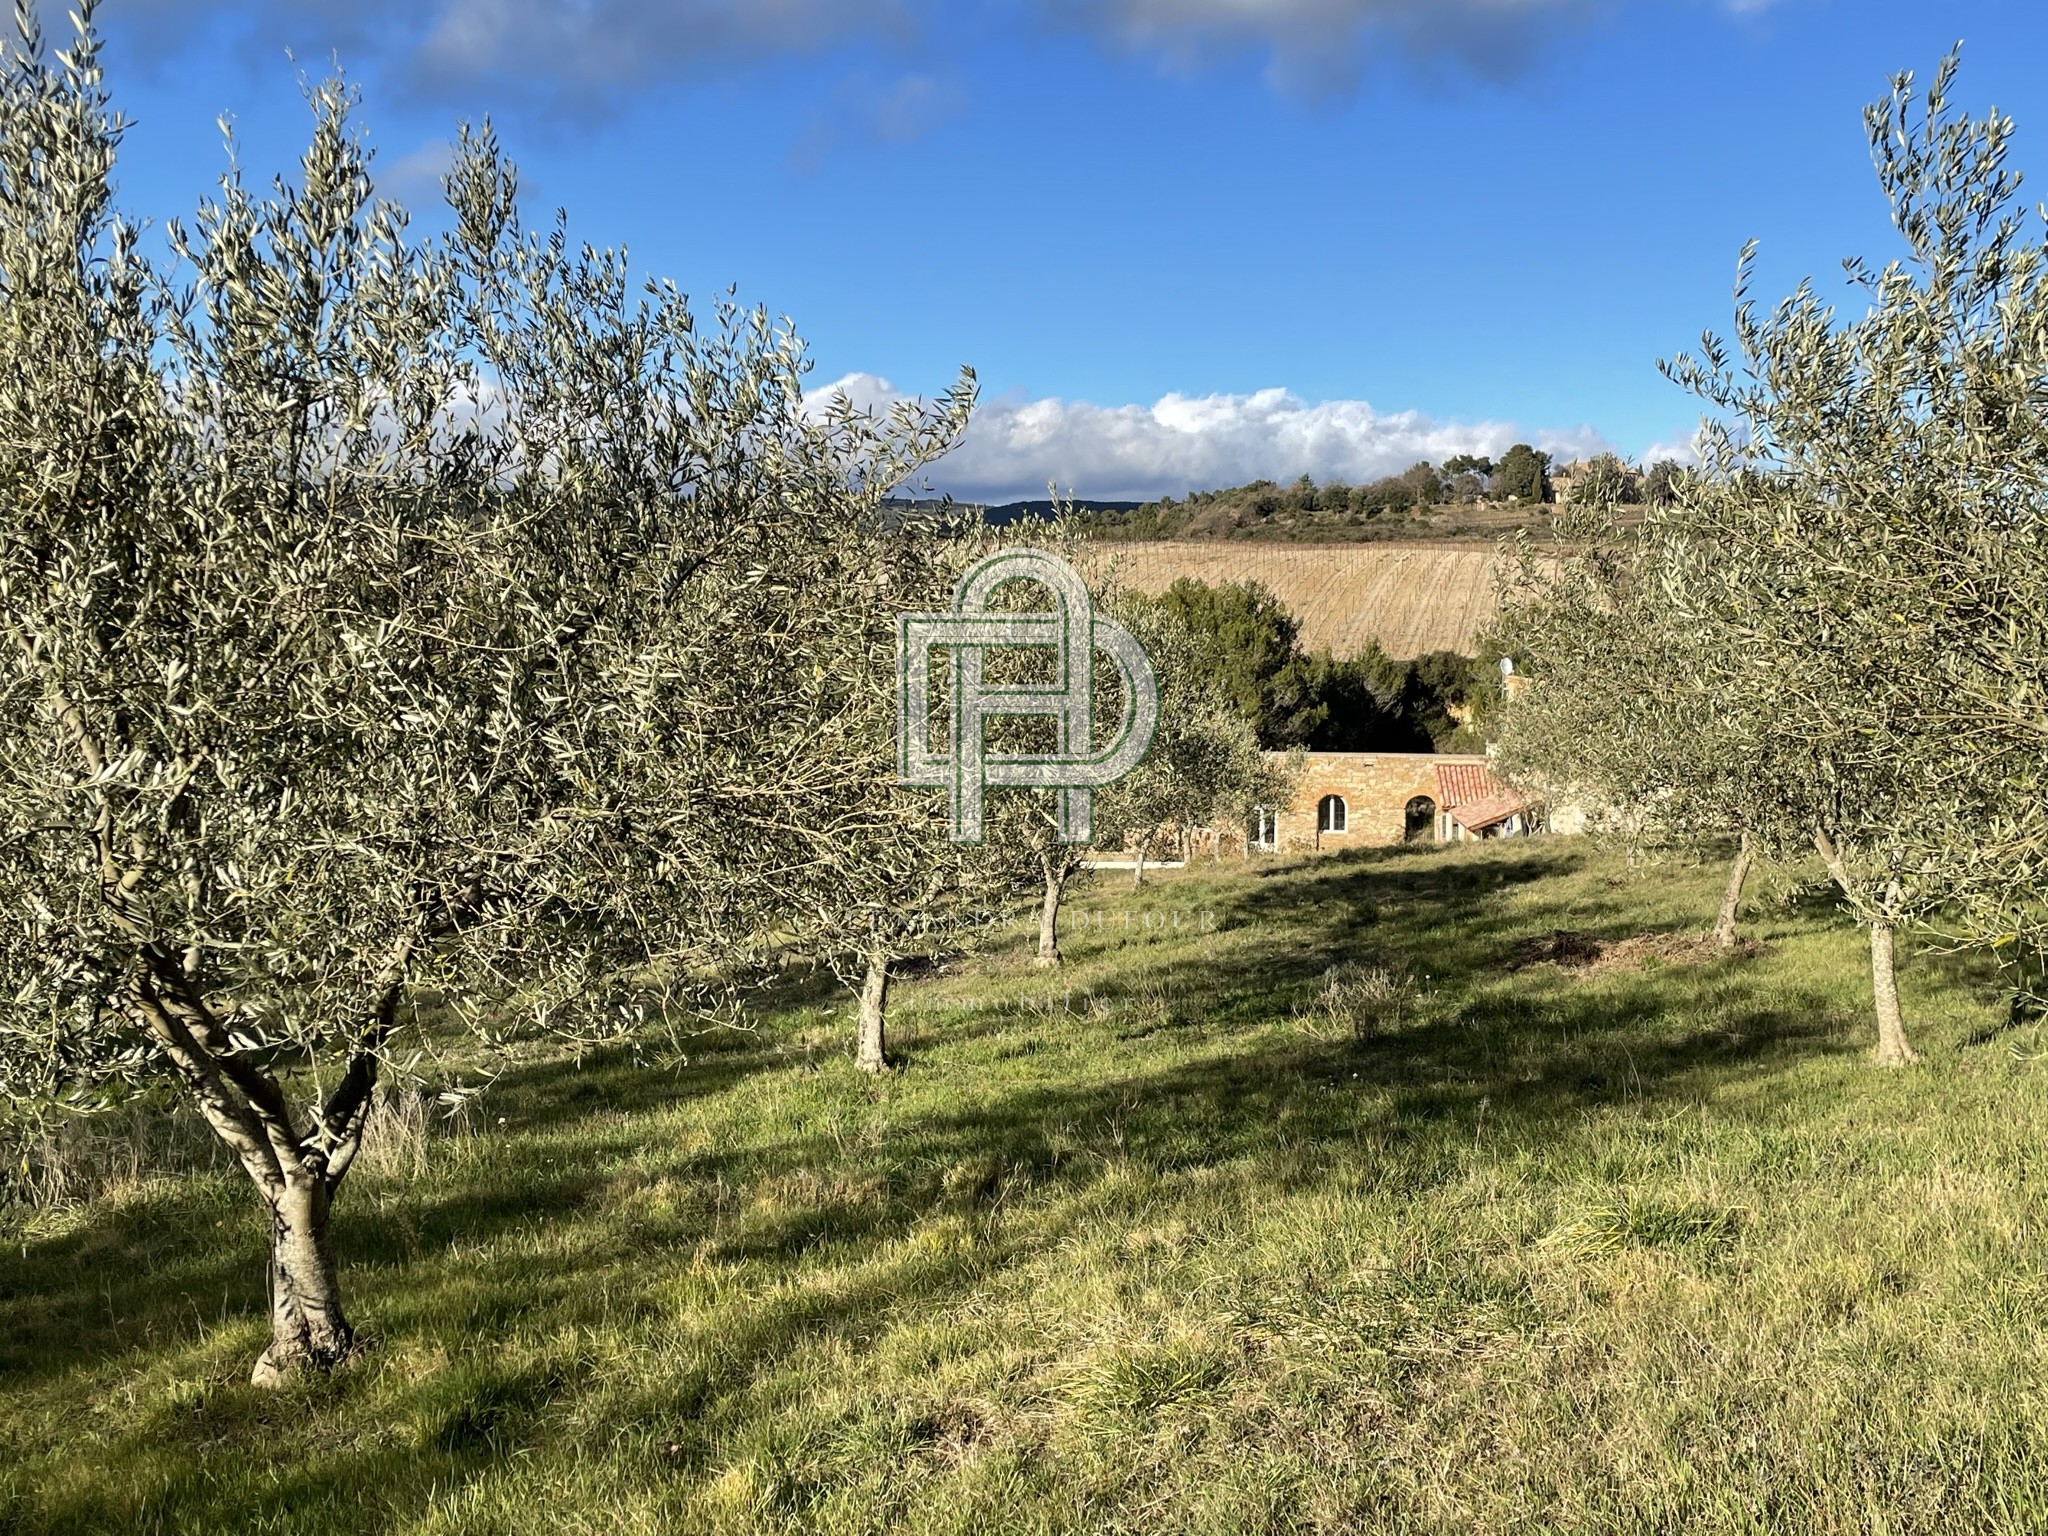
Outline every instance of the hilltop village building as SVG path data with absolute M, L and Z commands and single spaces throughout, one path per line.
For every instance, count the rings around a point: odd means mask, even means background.
M 1271 852 L 1307 852 L 1417 842 L 1439 843 L 1518 835 L 1548 828 L 1543 803 L 1494 779 L 1483 756 L 1421 753 L 1318 752 L 1305 754 L 1292 800 L 1287 805 L 1261 808 L 1244 831 L 1196 829 L 1192 852 L 1219 855 Z

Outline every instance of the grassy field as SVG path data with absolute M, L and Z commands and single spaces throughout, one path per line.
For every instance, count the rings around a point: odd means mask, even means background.
M 1942 955 L 1912 954 L 1902 981 L 1927 1064 L 1890 1074 L 1866 1063 L 1868 987 L 1855 934 L 1823 899 L 1760 900 L 1751 952 L 1712 959 L 1646 944 L 1576 969 L 1537 961 L 1591 948 L 1550 936 L 1693 932 L 1710 920 L 1717 869 L 1630 870 L 1588 846 L 1560 840 L 1181 872 L 1134 896 L 1109 876 L 1076 898 L 1062 972 L 1036 974 L 1016 941 L 900 991 L 901 1072 L 876 1083 L 852 1070 L 844 1002 L 803 996 L 668 1070 L 613 1058 L 527 1066 L 494 1089 L 474 1136 L 437 1138 L 418 1178 L 385 1171 L 345 1190 L 339 1221 L 348 1297 L 378 1347 L 348 1370 L 273 1395 L 242 1384 L 264 1336 L 260 1221 L 232 1177 L 150 1181 L 0 1229 L 0 1531 L 388 1532 L 2038 1532 L 2048 1528 L 2047 1061 L 2036 1029 L 2008 1030 L 1990 978 Z

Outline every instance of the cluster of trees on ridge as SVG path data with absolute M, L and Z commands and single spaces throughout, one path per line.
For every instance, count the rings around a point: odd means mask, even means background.
M 1506 614 L 1498 637 L 1531 681 L 1501 719 L 1503 767 L 1515 775 L 1602 807 L 1634 831 L 1735 842 L 1721 931 L 1729 941 L 1744 881 L 1755 858 L 1818 854 L 1843 902 L 1867 928 L 1880 1062 L 1914 1061 L 1895 982 L 1895 936 L 1915 927 L 1997 955 L 2010 969 L 2016 1010 L 2039 1006 L 2048 904 L 2048 348 L 2048 242 L 2016 199 L 2021 177 L 2006 164 L 2013 122 L 1952 109 L 1953 53 L 1918 97 L 1908 74 L 1865 113 L 1869 142 L 1907 256 L 1882 267 L 1844 264 L 1868 309 L 1844 321 L 1807 285 L 1768 311 L 1750 298 L 1751 250 L 1740 261 L 1733 343 L 1714 337 L 1664 370 L 1708 405 L 1703 462 L 1667 505 L 1628 520 L 1609 507 L 1588 508 L 1566 549 Z
M 1265 479 L 1242 486 L 1084 512 L 1077 524 L 1084 533 L 1098 539 L 1156 540 L 1189 538 L 1343 540 L 1414 536 L 1426 527 L 1441 532 L 1429 518 L 1434 509 L 1476 508 L 1482 505 L 1542 506 L 1559 500 L 1550 453 L 1517 443 L 1499 459 L 1458 454 L 1438 466 L 1422 460 L 1399 474 L 1354 487 L 1337 481 L 1319 484 L 1306 474 L 1287 486 Z M 1665 504 L 1681 476 L 1679 465 L 1664 459 L 1641 470 L 1611 454 L 1602 454 L 1577 467 L 1564 499 L 1577 503 Z
M 193 226 L 166 225 L 168 258 L 149 258 L 110 192 L 124 126 L 108 99 L 89 5 L 68 50 L 46 51 L 28 7 L 0 64 L 0 664 L 0 1132 L 38 1116 L 77 1115 L 166 1081 L 188 1099 L 249 1179 L 270 1222 L 271 1338 L 253 1378 L 271 1384 L 356 1350 L 336 1274 L 332 1220 L 380 1084 L 405 1068 L 424 1007 L 491 1047 L 536 1036 L 583 1044 L 730 1014 L 742 991 L 794 956 L 832 968 L 859 992 L 858 1060 L 881 1070 L 890 971 L 901 957 L 957 946 L 1029 892 L 1041 898 L 1041 960 L 1057 962 L 1059 899 L 1084 850 L 1060 842 L 1048 795 L 998 795 L 983 845 L 954 844 L 944 796 L 895 785 L 895 615 L 946 606 L 958 576 L 1000 533 L 884 516 L 883 495 L 956 444 L 975 398 L 971 372 L 937 400 L 874 417 L 804 410 L 805 349 L 763 313 L 725 304 L 704 318 L 669 283 L 633 284 L 623 255 L 521 225 L 515 173 L 488 131 L 463 131 L 446 182 L 450 232 L 420 241 L 375 190 L 349 92 L 334 82 L 308 90 L 315 121 L 297 183 L 252 190 L 232 165 Z M 1251 725 L 1194 660 L 1200 643 L 1168 610 L 1110 595 L 1158 670 L 1163 718 L 1149 759 L 1095 803 L 1099 836 L 1235 816 L 1280 793 Z
M 1669 506 L 1687 474 L 1674 460 L 1660 459 L 1642 469 L 1611 453 L 1603 453 L 1574 465 L 1565 494 L 1560 499 L 1574 506 Z
M 1270 591 L 1256 582 L 1209 584 L 1184 576 L 1151 601 L 1176 619 L 1195 640 L 1197 665 L 1253 726 L 1261 745 L 1270 750 L 1449 752 L 1480 750 L 1501 698 L 1496 652 L 1475 658 L 1444 650 L 1398 662 L 1372 642 L 1359 655 L 1338 659 L 1326 651 L 1306 652 L 1299 642 L 1299 623 Z

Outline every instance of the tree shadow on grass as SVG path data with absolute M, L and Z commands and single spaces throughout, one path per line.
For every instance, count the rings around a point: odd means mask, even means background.
M 238 1175 L 217 1174 L 168 1183 L 96 1203 L 88 1217 L 59 1234 L 0 1245 L 0 1392 L 121 1354 L 192 1340 L 214 1323 L 265 1309 L 263 1240 L 253 1194 Z
M 1312 990 L 1327 965 L 1366 951 L 1433 959 L 1447 976 L 1499 972 L 1528 921 L 1492 910 L 1499 892 L 1576 867 L 1577 855 L 1537 848 L 1517 859 L 1421 862 L 1396 850 L 1346 854 L 1311 867 L 1309 897 L 1323 921 L 1307 941 L 1298 931 L 1232 961 L 1229 974 L 1190 979 L 1181 965 L 1155 970 L 1130 953 L 1122 975 L 1064 990 L 1117 1003 L 1163 989 L 1183 1027 L 1219 1028 L 1263 1019 Z M 217 1190 L 195 1204 L 174 1186 L 152 1199 L 112 1206 L 61 1237 L 29 1242 L 31 1267 L 14 1260 L 2 1295 L 63 1295 L 77 1270 L 91 1271 L 100 1282 L 96 1311 L 117 1322 L 95 1329 L 81 1307 L 57 1326 L 64 1356 L 92 1355 L 139 1318 L 145 1338 L 156 1333 L 147 1295 L 168 1290 L 233 1298 L 251 1288 L 235 1278 L 249 1263 L 215 1260 L 209 1235 L 224 1206 Z M 501 1078 L 489 1101 L 519 1131 L 540 1132 L 578 1124 L 594 1113 L 624 1118 L 723 1093 L 746 1076 L 789 1066 L 791 1054 L 777 1041 L 738 1032 L 707 1035 L 680 1070 L 651 1069 L 624 1049 L 522 1068 Z M 453 1240 L 481 1240 L 507 1224 L 571 1212 L 586 1204 L 603 1181 L 592 1169 L 611 1155 L 602 1143 L 577 1158 L 508 1141 L 489 1174 L 495 1188 L 408 1202 L 404 1233 L 385 1241 L 375 1211 L 338 1206 L 337 1231 L 347 1259 L 401 1262 Z M 1471 1076 L 1459 1050 L 1526 1027 L 1527 1019 L 1468 1016 L 1382 1046 L 1373 1056 L 1375 1073 Z M 1028 1031 L 1036 1021 L 1022 1002 L 926 1034 L 917 1052 L 935 1059 L 977 1038 Z M 1242 887 L 1226 901 L 1226 927 L 1255 922 L 1265 913 L 1302 905 L 1273 900 L 1262 887 Z M 0 1357 L 0 1370 L 48 1357 L 58 1340 L 39 1328 L 7 1330 L 21 1362 Z M 1318 1074 L 1309 1055 L 1285 1062 L 1260 1056 L 1254 1071 Z M 714 1158 L 688 1170 L 698 1177 L 726 1172 Z M 1050 999 L 1062 990 L 1053 972 L 1043 990 Z M 1573 1069 L 1572 1081 L 1600 1078 L 1599 1071 Z M 1070 1008 L 1060 1016 L 1063 1027 L 1085 1021 Z M 1637 1029 L 1647 1014 L 1618 1021 L 1624 1029 Z
M 1532 930 L 1555 926 L 1560 916 L 1594 938 L 1618 939 L 1644 932 L 1641 903 L 1620 894 L 1576 893 L 1568 911 L 1533 913 L 1502 900 L 1538 883 L 1572 873 L 1583 863 L 1579 853 L 1538 844 L 1498 856 L 1422 859 L 1393 850 L 1360 850 L 1324 860 L 1303 873 L 1301 892 L 1290 905 L 1265 888 L 1251 887 L 1223 905 L 1224 928 L 1254 927 L 1293 912 L 1287 943 L 1261 946 L 1248 961 L 1233 953 L 1228 972 L 1203 973 L 1202 986 L 1220 988 L 1234 1010 L 1304 998 L 1331 966 L 1347 962 L 1396 960 L 1415 977 L 1463 994 L 1504 977 L 1518 965 L 1518 946 Z M 1125 984 L 1138 989 L 1147 983 L 1140 969 Z
M 561 1410 L 592 1387 L 587 1366 L 494 1362 L 494 1342 L 523 1329 L 556 1337 L 624 1318 L 669 1328 L 667 1292 L 694 1263 L 748 1275 L 752 1298 L 711 1350 L 640 1388 L 627 1418 L 661 1423 L 676 1452 L 650 1479 L 708 1460 L 713 1410 L 813 1341 L 836 1338 L 858 1348 L 908 1309 L 946 1310 L 991 1276 L 1034 1258 L 1083 1219 L 1110 1169 L 1140 1167 L 1164 1181 L 1238 1166 L 1278 1191 L 1315 1183 L 1336 1170 L 1419 1192 L 1470 1173 L 1482 1116 L 1492 1144 L 1551 1147 L 1564 1159 L 1599 1135 L 1589 1111 L 1618 1104 L 1696 1103 L 1837 1047 L 1830 999 L 1774 990 L 1741 960 L 1710 961 L 1691 973 L 1717 990 L 1713 1008 L 1676 1014 L 1667 976 L 1500 980 L 1517 939 L 1563 915 L 1543 906 L 1510 910 L 1501 898 L 1576 866 L 1577 855 L 1535 848 L 1485 860 L 1343 857 L 1299 873 L 1293 898 L 1249 880 L 1216 896 L 1225 930 L 1246 930 L 1226 965 L 1190 978 L 1181 956 L 1127 951 L 1115 976 L 1075 978 L 1115 1007 L 1038 1018 L 1006 1008 L 921 1031 L 911 1071 L 950 1083 L 936 1096 L 864 1084 L 887 1131 L 855 1146 L 819 1124 L 692 1150 L 636 1141 L 634 1121 L 686 1099 L 711 1100 L 760 1072 L 792 1069 L 790 1056 L 747 1036 L 704 1050 L 673 1074 L 649 1072 L 623 1053 L 521 1070 L 493 1100 L 517 1130 L 474 1165 L 336 1215 L 346 1288 L 393 1339 L 474 1341 L 476 1355 L 449 1378 L 380 1383 L 380 1413 L 418 1427 L 412 1444 L 329 1433 L 292 1462 L 266 1441 L 247 1389 L 232 1387 L 213 1409 L 134 1424 L 103 1448 L 107 1458 L 156 1464 L 147 1514 L 160 1522 L 234 1528 L 332 1508 L 330 1528 L 373 1530 L 417 1521 L 437 1490 L 485 1473 L 507 1454 L 569 1455 Z M 221 1195 L 185 1189 L 0 1257 L 1 1379 L 24 1384 L 195 1336 L 193 1297 L 245 1319 L 262 1315 L 261 1247 L 210 1241 Z M 1371 1038 L 1319 1038 L 1275 1026 L 1337 960 L 1369 952 L 1434 966 L 1445 984 L 1404 1026 Z M 1050 1082 L 1008 1087 L 987 1074 L 989 1036 L 1043 1038 L 1052 1030 L 1094 1063 Z M 1172 994 L 1176 1054 L 1148 1061 L 1144 1035 L 1119 1034 L 1133 1001 Z M 113 1478 L 99 1495 L 73 1482 L 53 1522 L 131 1524 Z M 1573 923 L 1624 926 L 1632 903 L 1573 891 Z M 221 1475 L 223 1459 L 256 1457 L 278 1475 L 257 1494 Z M 915 1242 L 950 1218 L 980 1234 L 961 1244 Z M 375 1487 L 377 1503 L 350 1509 L 336 1490 Z M 609 1121 L 592 1135 L 573 1134 L 596 1111 Z
M 568 1216 L 586 1208 L 609 1187 L 618 1136 L 579 1143 L 504 1135 L 508 1131 L 547 1133 L 602 1115 L 622 1119 L 725 1092 L 750 1075 L 788 1065 L 778 1043 L 743 1030 L 706 1033 L 680 1069 L 648 1064 L 623 1047 L 596 1051 L 575 1060 L 523 1066 L 503 1074 L 486 1097 L 488 1130 L 470 1141 L 436 1143 L 451 1165 L 422 1183 L 380 1181 L 358 1172 L 336 1198 L 333 1229 L 345 1297 L 361 1271 L 405 1267 L 454 1244 L 485 1242 L 508 1228 Z M 183 1180 L 163 1180 L 73 1213 L 60 1232 L 0 1243 L 0 1385 L 21 1385 L 132 1351 L 195 1340 L 226 1320 L 266 1315 L 267 1230 L 252 1186 L 237 1172 Z M 488 1167 L 476 1168 L 462 1155 L 488 1148 Z

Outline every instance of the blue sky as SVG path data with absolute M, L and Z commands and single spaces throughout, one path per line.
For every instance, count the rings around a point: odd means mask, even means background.
M 1859 114 L 1900 68 L 1927 75 L 1951 42 L 1965 40 L 1960 104 L 2018 118 L 2017 160 L 2048 187 L 2048 7 L 2031 0 L 207 0 L 107 0 L 102 11 L 116 96 L 136 122 L 121 169 L 125 206 L 156 218 L 191 210 L 223 163 L 216 117 L 233 114 L 247 168 L 287 168 L 308 124 L 296 77 L 339 60 L 360 85 L 386 188 L 434 227 L 435 176 L 456 122 L 489 113 L 526 176 L 529 219 L 565 204 L 577 236 L 630 247 L 637 265 L 707 299 L 728 287 L 793 319 L 814 350 L 817 383 L 868 399 L 940 389 L 963 362 L 978 370 L 984 407 L 965 447 L 930 473 L 933 487 L 988 500 L 1041 494 L 1049 479 L 1088 497 L 1138 496 L 1305 473 L 1353 480 L 1525 437 L 1566 456 L 1608 445 L 1632 457 L 1685 444 L 1699 413 L 1654 366 L 1728 320 L 1734 259 L 1744 238 L 1762 240 L 1759 292 L 1775 298 L 1809 273 L 1829 282 L 1844 255 L 1894 253 Z

